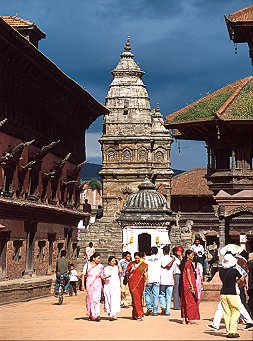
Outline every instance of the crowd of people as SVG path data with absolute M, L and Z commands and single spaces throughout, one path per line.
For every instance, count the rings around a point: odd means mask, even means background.
M 124 252 L 121 260 L 117 260 L 113 255 L 108 258 L 108 263 L 105 267 L 100 263 L 101 255 L 95 249 L 92 243 L 86 248 L 85 253 L 86 262 L 84 266 L 81 281 L 81 291 L 86 290 L 86 302 L 87 314 L 90 321 L 100 322 L 101 297 L 104 297 L 104 309 L 109 317 L 109 321 L 115 321 L 121 309 L 126 309 L 132 307 L 132 319 L 141 322 L 144 316 L 158 316 L 158 314 L 170 316 L 173 297 L 173 309 L 181 311 L 182 323 L 195 325 L 200 318 L 199 304 L 200 305 L 203 287 L 204 269 L 203 252 L 197 239 L 189 250 L 184 251 L 183 246 L 178 246 L 170 250 L 170 246 L 164 246 L 160 255 L 156 246 L 152 246 L 149 253 L 134 252 L 133 258 L 129 251 Z M 220 300 L 214 318 L 213 323 L 206 326 L 211 330 L 218 330 L 222 316 L 224 317 L 228 338 L 238 338 L 237 325 L 239 319 L 245 323 L 244 330 L 253 330 L 253 325 L 251 317 L 252 311 L 252 286 L 253 262 L 248 260 L 248 253 L 243 250 L 240 254 L 236 254 L 226 249 L 219 274 L 222 285 Z M 64 272 L 67 265 L 70 272 L 71 285 L 78 280 L 76 271 L 73 264 L 69 265 L 64 256 L 57 263 L 57 271 Z M 249 299 L 249 307 L 246 302 L 246 291 L 248 291 Z

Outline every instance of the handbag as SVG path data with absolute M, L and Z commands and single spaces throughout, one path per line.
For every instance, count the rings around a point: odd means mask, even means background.
M 129 277 L 128 274 L 125 274 L 124 278 L 123 279 L 123 284 L 126 285 L 128 284 Z
M 198 300 L 198 299 L 196 295 L 194 294 L 196 293 L 192 293 L 194 300 L 197 304 Z
M 84 288 L 86 289 L 87 276 L 88 268 L 88 263 L 87 261 L 86 273 L 85 271 L 84 280 Z

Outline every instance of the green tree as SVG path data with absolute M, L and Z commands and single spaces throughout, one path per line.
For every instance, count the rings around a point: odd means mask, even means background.
M 101 191 L 102 187 L 102 183 L 97 179 L 95 178 L 93 178 L 89 180 L 88 183 L 89 188 L 91 188 L 93 190 Z

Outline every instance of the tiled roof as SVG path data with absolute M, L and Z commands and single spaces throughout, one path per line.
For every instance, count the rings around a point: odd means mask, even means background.
M 229 16 L 228 15 L 228 20 L 232 22 L 253 22 L 253 5 L 252 5 L 250 6 L 249 6 L 233 13 Z
M 211 121 L 215 119 L 228 120 L 253 120 L 253 76 L 238 80 L 210 94 L 167 116 L 166 123 L 168 126 L 171 124 L 198 122 Z
M 14 16 L 1 16 L 4 21 L 8 24 L 13 27 L 28 27 L 33 26 L 33 23 L 27 20 Z
M 39 31 L 43 38 L 44 36 L 45 38 L 45 33 L 37 26 L 35 22 L 33 23 L 27 20 L 20 18 L 16 16 L 1 16 L 1 17 L 7 24 L 11 26 L 17 30 L 22 29 L 34 28 L 38 31 Z
M 172 188 L 171 195 L 174 196 L 212 196 L 212 192 L 209 188 L 207 184 L 207 180 L 205 177 L 206 173 L 206 169 L 204 168 L 195 168 L 197 169 L 192 169 L 173 177 L 172 180 Z

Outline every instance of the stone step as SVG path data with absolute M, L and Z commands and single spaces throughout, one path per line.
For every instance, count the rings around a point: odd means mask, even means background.
M 114 254 L 117 258 L 121 257 L 122 249 L 122 228 L 118 225 L 116 221 L 112 221 L 110 218 L 106 217 L 90 225 L 88 229 L 80 229 L 78 243 L 80 250 L 80 262 L 78 259 L 78 265 L 83 262 L 82 258 L 85 252 L 85 248 L 86 248 L 89 242 L 92 242 L 97 252 L 101 253 L 101 261 L 103 264 L 107 264 L 108 257 Z

